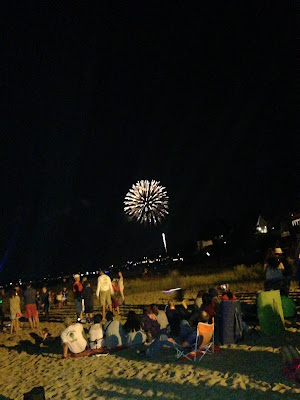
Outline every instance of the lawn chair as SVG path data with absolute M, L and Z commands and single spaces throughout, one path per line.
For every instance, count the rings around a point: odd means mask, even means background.
M 173 345 L 176 351 L 176 356 L 178 359 L 182 358 L 186 359 L 190 361 L 196 361 L 197 358 L 199 358 L 199 362 L 206 354 L 214 354 L 214 318 L 210 324 L 199 322 L 197 326 L 197 334 L 195 343 L 189 347 L 183 347 L 171 339 L 167 340 L 174 344 Z

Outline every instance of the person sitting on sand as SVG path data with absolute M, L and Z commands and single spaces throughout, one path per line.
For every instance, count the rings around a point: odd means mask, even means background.
M 33 287 L 32 289 L 30 282 L 27 286 L 27 288 L 24 293 L 25 314 L 26 317 L 29 321 L 31 329 L 38 328 L 39 328 L 39 318 L 36 303 L 36 291 Z
M 151 307 L 153 313 L 156 317 L 158 323 L 160 327 L 160 333 L 167 333 L 170 331 L 169 322 L 167 317 L 165 311 L 159 310 L 157 305 L 156 304 L 152 304 Z
M 175 341 L 183 347 L 190 347 L 195 344 L 197 333 L 196 327 L 199 322 L 208 322 L 208 315 L 203 311 L 198 311 L 198 317 L 197 324 L 192 325 L 186 320 L 181 320 L 181 340 L 177 340 Z M 173 343 L 168 340 L 168 336 L 165 334 L 160 334 L 150 345 L 146 350 L 142 351 L 138 350 L 138 354 L 145 354 L 148 358 L 152 359 L 164 346 L 168 346 L 173 347 Z
M 107 321 L 103 327 L 104 334 L 106 346 L 109 349 L 111 349 L 123 346 L 126 342 L 125 333 L 122 326 L 118 320 L 114 320 L 114 316 L 112 312 L 108 310 L 106 317 Z
M 179 337 L 180 335 L 180 324 L 181 322 L 184 318 L 183 314 L 175 307 L 175 303 L 172 299 L 168 302 L 168 306 L 166 312 L 166 316 L 167 316 L 170 328 L 170 336 L 174 338 L 174 339 Z
M 156 316 L 153 312 L 151 308 L 151 306 L 146 306 L 143 310 L 143 314 L 142 321 L 144 330 L 147 334 L 149 340 L 156 338 L 159 334 L 160 330 L 160 326 L 157 320 Z
M 199 322 L 208 323 L 210 319 L 209 315 L 206 311 L 202 310 L 197 312 L 193 313 L 189 321 L 185 320 L 182 320 L 180 326 L 180 335 L 183 347 L 186 347 L 191 345 L 195 342 L 197 334 L 197 326 Z
M 217 315 L 218 313 L 219 308 L 221 299 L 219 298 L 219 294 L 217 290 L 214 288 L 210 288 L 208 292 L 209 295 L 211 300 L 211 303 L 214 308 L 214 314 Z
M 20 299 L 18 295 L 15 294 L 17 293 L 13 290 L 10 294 L 9 298 L 10 310 L 11 322 L 10 333 L 12 334 L 13 332 L 17 333 L 20 329 L 19 318 L 22 314 L 21 315 L 20 304 Z
M 90 327 L 89 334 L 89 345 L 91 349 L 98 349 L 104 347 L 105 347 L 105 342 L 104 335 L 101 322 L 102 320 L 102 315 L 97 313 L 94 317 L 94 324 Z
M 124 330 L 125 331 L 127 335 L 126 346 L 131 347 L 129 346 L 139 345 L 146 342 L 147 338 L 147 334 L 143 331 L 142 327 L 142 323 L 139 315 L 138 315 L 133 311 L 129 311 L 127 316 L 127 320 L 123 326 Z
M 87 341 L 85 337 L 83 326 L 81 323 L 74 323 L 70 317 L 65 317 L 64 323 L 66 328 L 61 334 L 61 338 L 63 346 L 63 358 L 67 358 L 68 350 L 72 353 L 77 354 L 82 352 L 86 349 L 87 345 Z
M 220 303 L 219 295 L 218 291 L 214 288 L 210 288 L 208 291 L 208 293 L 210 297 L 212 302 L 215 303 Z
M 207 313 L 209 317 L 210 321 L 215 315 L 215 304 L 212 300 L 209 294 L 208 293 L 204 293 L 202 296 L 202 306 L 201 306 L 199 311 L 203 311 Z
M 236 296 L 230 291 L 229 286 L 228 284 L 222 284 L 220 287 L 222 291 L 222 295 L 221 299 L 227 301 L 225 300 L 235 301 L 237 300 Z
M 202 291 L 198 291 L 197 296 L 194 302 L 194 309 L 199 311 L 202 305 L 202 297 L 203 293 Z
M 232 301 L 236 301 L 237 299 L 235 295 L 235 294 L 230 291 L 227 292 L 222 295 L 222 300 Z

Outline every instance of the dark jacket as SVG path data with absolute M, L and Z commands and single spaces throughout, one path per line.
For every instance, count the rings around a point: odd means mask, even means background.
M 93 291 L 92 287 L 84 287 L 82 291 L 82 297 L 84 300 L 85 306 L 93 306 Z

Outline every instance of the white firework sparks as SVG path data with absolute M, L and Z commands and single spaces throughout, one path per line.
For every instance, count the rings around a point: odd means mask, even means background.
M 147 180 L 142 180 L 134 184 L 125 197 L 124 203 L 125 205 L 124 210 L 130 219 L 134 219 L 142 224 L 156 225 L 161 223 L 168 213 L 168 198 L 166 188 L 160 185 L 160 181 L 151 180 L 151 182 Z

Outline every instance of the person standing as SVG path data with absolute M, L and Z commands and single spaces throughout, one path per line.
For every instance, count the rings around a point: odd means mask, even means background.
M 111 280 L 109 276 L 107 275 L 100 269 L 99 272 L 98 283 L 97 285 L 96 296 L 98 300 L 100 295 L 100 302 L 102 307 L 102 311 L 103 319 L 104 321 L 106 318 L 106 304 L 107 304 L 110 311 L 112 312 L 112 302 L 111 297 L 114 293 Z
M 31 329 L 38 328 L 39 328 L 39 318 L 36 303 L 36 289 L 32 288 L 30 283 L 29 283 L 24 293 L 25 314 L 26 317 L 29 321 Z
M 93 318 L 94 305 L 93 294 L 93 290 L 90 283 L 88 282 L 86 282 L 86 284 L 83 289 L 82 294 L 82 298 L 84 301 L 84 309 L 86 316 L 86 322 L 89 323 L 90 323 L 92 318 Z
M 277 257 L 271 257 L 267 260 L 265 272 L 266 271 L 265 285 L 264 286 L 266 291 L 269 290 L 280 290 L 284 285 L 284 278 L 281 266 L 282 264 L 278 259 Z
M 49 321 L 49 292 L 48 292 L 46 287 L 43 287 L 42 289 L 41 300 L 43 311 L 43 315 L 45 315 L 47 321 Z
M 124 291 L 124 283 L 123 276 L 121 271 L 119 271 L 119 282 L 118 280 L 119 289 L 122 300 L 122 304 L 125 304 Z
M 73 289 L 75 305 L 77 320 L 81 320 L 82 318 L 82 293 L 83 287 L 80 281 L 80 275 L 78 274 L 74 274 L 76 275 L 73 275 L 75 281 L 73 285 Z
M 67 305 L 67 298 L 68 294 L 67 289 L 68 288 L 64 287 L 61 293 L 62 295 L 62 303 L 63 305 Z
M 11 331 L 10 329 L 11 334 L 14 332 L 18 332 L 20 328 L 19 322 L 19 318 L 21 314 L 20 305 L 20 299 L 18 295 L 17 295 L 15 291 L 11 291 L 9 299 L 10 306 L 11 326 Z

